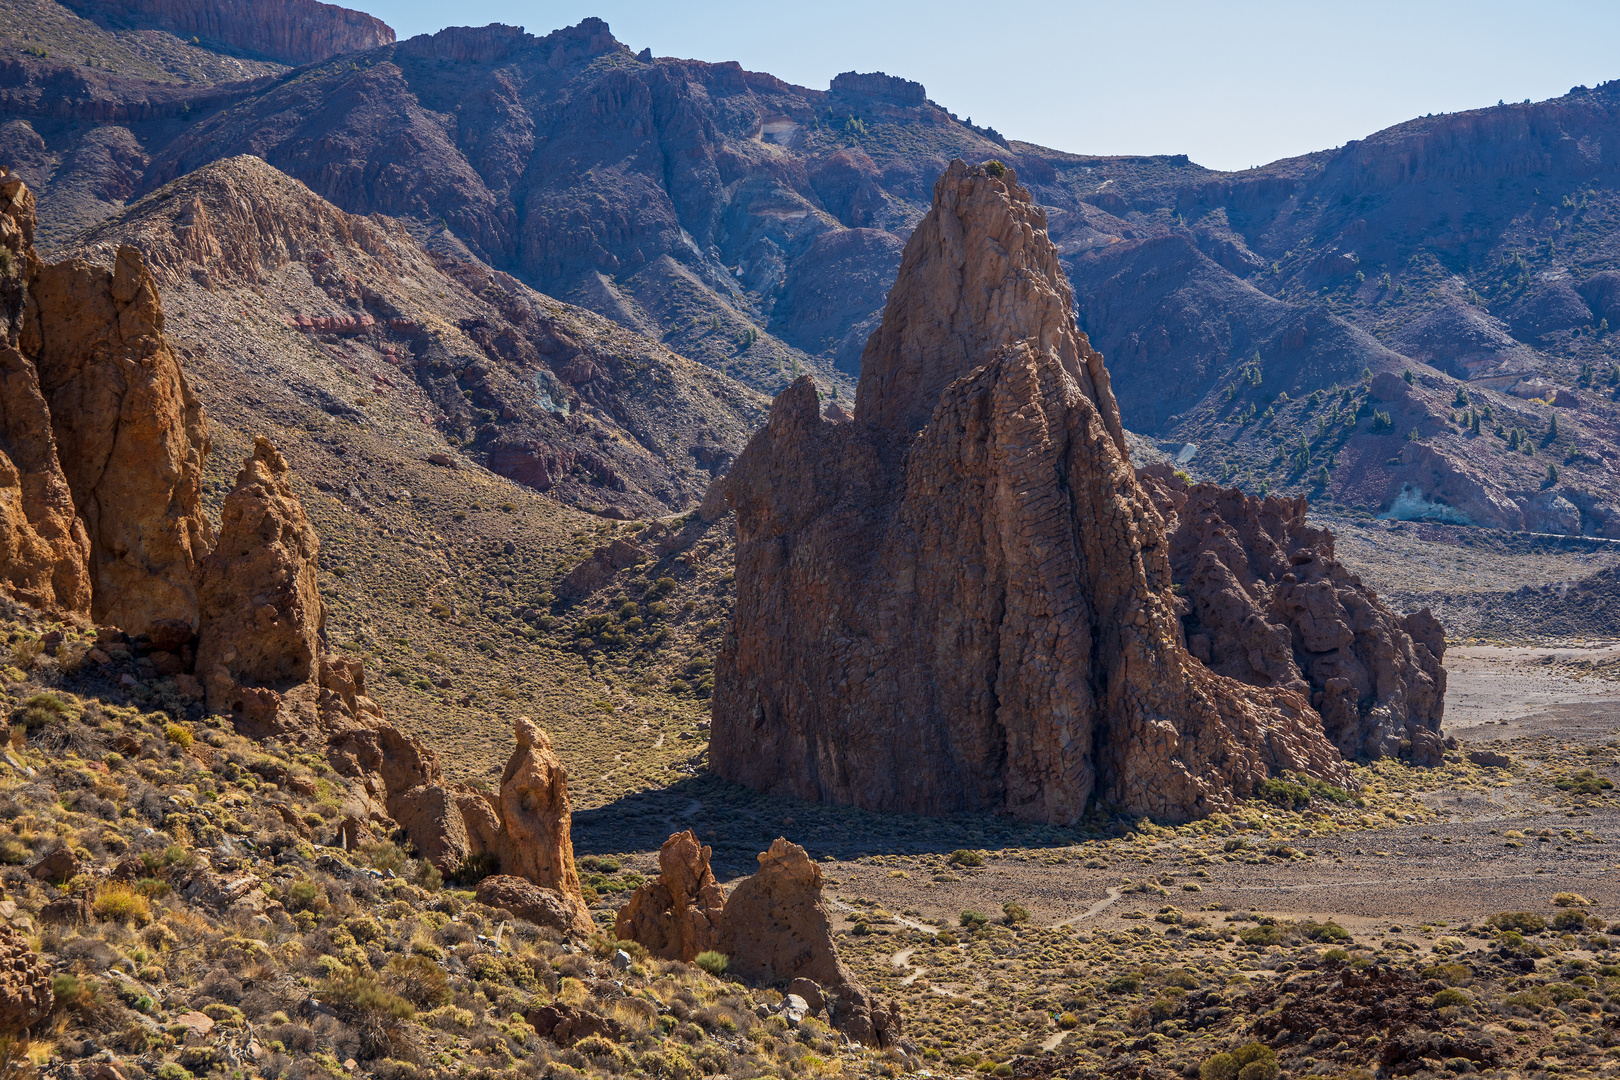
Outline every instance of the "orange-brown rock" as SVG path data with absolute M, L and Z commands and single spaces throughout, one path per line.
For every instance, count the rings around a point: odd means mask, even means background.
M 717 948 L 726 896 L 710 870 L 711 847 L 700 844 L 691 829 L 671 836 L 662 846 L 659 855 L 660 877 L 638 887 L 616 916 L 615 937 L 641 943 L 654 957 L 691 962 L 701 953 Z
M 1215 674 L 1187 652 L 1176 607 L 1163 523 L 1130 467 L 1105 369 L 1073 325 L 1072 304 L 1040 212 L 1009 170 L 1001 177 L 955 162 L 935 186 L 935 205 L 911 238 L 880 329 L 868 343 L 854 422 L 825 422 L 809 379 L 785 390 L 731 471 L 726 491 L 737 516 L 737 602 L 733 627 L 717 657 L 709 760 L 717 774 L 755 789 L 902 812 L 1000 811 L 1030 820 L 1072 823 L 1096 797 L 1136 812 L 1177 820 L 1226 808 L 1276 771 L 1293 770 L 1344 783 L 1349 774 L 1306 697 L 1286 687 L 1253 687 Z
M 902 1032 L 899 1012 L 874 998 L 853 976 L 837 955 L 822 892 L 825 875 L 802 847 L 780 837 L 758 857 L 759 869 L 735 887 L 725 903 L 717 949 L 729 957 L 729 970 L 750 981 L 785 985 L 804 978 L 818 984 L 834 1025 L 857 1041 L 874 1046 L 895 1046 Z
M 515 722 L 516 747 L 504 771 L 497 800 L 498 812 L 502 825 L 496 852 L 502 873 L 519 876 L 577 902 L 580 913 L 586 911 L 580 881 L 574 862 L 571 835 L 571 805 L 568 792 L 566 771 L 552 749 L 546 734 L 525 716 Z M 590 919 L 582 914 L 579 928 L 582 933 L 591 933 Z
M 202 464 L 210 446 L 201 406 L 163 332 L 164 318 L 156 286 L 136 248 L 119 247 L 111 271 L 81 259 L 42 266 L 30 281 L 19 346 L 37 367 L 62 470 L 90 542 L 91 612 L 94 620 L 140 636 L 161 620 L 178 620 L 195 628 L 198 621 L 196 582 L 198 564 L 211 546 L 212 531 L 200 505 Z
M 41 266 L 32 246 L 35 224 L 34 197 L 21 180 L 0 168 L 0 592 L 39 610 L 89 618 L 91 605 L 90 545 L 59 462 L 48 409 L 35 365 L 19 348 L 29 280 Z
M 261 739 L 292 723 L 283 713 L 284 696 L 317 676 L 325 614 L 317 577 L 319 540 L 292 488 L 287 461 L 260 435 L 223 506 L 219 543 L 206 561 L 201 578 L 202 621 L 195 671 L 204 685 L 210 710 L 230 715 L 244 733 Z
M 556 890 L 536 885 L 526 879 L 509 875 L 493 875 L 479 881 L 475 894 L 478 902 L 491 907 L 509 911 L 518 918 L 567 934 L 589 933 L 591 926 L 589 912 L 580 901 Z
M 1257 686 L 1285 687 L 1309 696 L 1330 738 L 1347 759 L 1402 755 L 1424 764 L 1438 764 L 1444 749 L 1440 733 L 1446 683 L 1443 631 L 1427 610 L 1398 616 L 1335 558 L 1333 534 L 1307 525 L 1305 499 L 1257 498 L 1209 483 L 1191 484 L 1163 463 L 1143 469 L 1137 474 L 1166 522 L 1172 573 L 1188 607 L 1183 619 L 1190 650 L 1218 673 Z
M 42 1023 L 49 1017 L 54 1003 L 51 969 L 32 949 L 24 936 L 9 926 L 0 925 L 0 1033 L 15 1034 L 29 1030 Z

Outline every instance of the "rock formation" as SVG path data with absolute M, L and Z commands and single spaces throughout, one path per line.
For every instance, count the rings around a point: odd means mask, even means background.
M 1446 684 L 1443 631 L 1427 610 L 1399 617 L 1333 557 L 1333 534 L 1307 525 L 1305 499 L 1257 498 L 1209 483 L 1191 484 L 1161 463 L 1137 473 L 1166 523 L 1172 576 L 1187 610 L 1183 616 L 1190 652 L 1218 673 L 1251 685 L 1284 687 L 1308 696 L 1321 717 L 1328 737 L 1346 758 L 1404 755 L 1422 764 L 1438 764 L 1444 748 L 1439 732 Z
M 509 911 L 520 919 L 567 934 L 586 936 L 594 930 L 588 912 L 579 898 L 567 896 L 555 889 L 539 886 L 524 878 L 507 875 L 493 875 L 479 881 L 476 892 L 477 901 L 488 906 Z
M 815 1012 L 825 1007 L 833 1024 L 850 1037 L 869 1046 L 896 1046 L 902 1030 L 899 1012 L 871 996 L 838 958 L 822 893 L 824 874 L 803 848 L 780 837 L 758 857 L 759 869 L 725 896 L 709 869 L 710 847 L 700 845 L 691 830 L 670 836 L 660 851 L 660 877 L 638 888 L 617 915 L 615 936 L 642 944 L 654 956 L 691 962 L 701 951 L 717 950 L 729 958 L 728 970 L 751 982 L 780 985 L 802 995 Z
M 9 467 L 0 471 L 0 488 L 15 493 L 4 501 L 5 545 L 17 558 L 6 562 L 5 580 L 14 594 L 49 610 L 88 616 L 134 635 L 148 634 L 168 622 L 197 627 L 196 565 L 211 543 L 211 529 L 200 509 L 201 470 L 209 446 L 201 408 L 162 332 L 163 316 L 155 285 L 136 249 L 120 247 L 112 272 L 81 260 L 44 264 L 33 251 L 34 199 L 20 180 L 0 170 L 0 245 L 6 253 L 0 294 L 6 325 L 6 343 L 0 351 L 2 438 Z
M 0 169 L 0 315 L 5 335 L 0 342 L 0 591 L 32 607 L 88 618 L 92 588 L 88 568 L 91 547 L 58 459 L 49 413 L 34 363 L 19 349 L 28 284 L 42 267 L 32 248 L 35 225 L 34 196 L 20 180 Z
M 659 855 L 660 877 L 638 887 L 618 914 L 615 925 L 615 937 L 641 943 L 654 957 L 691 962 L 699 954 L 716 948 L 726 899 L 710 868 L 711 847 L 700 845 L 691 829 L 671 836 L 662 846 Z
M 15 1035 L 39 1025 L 49 1017 L 54 1003 L 51 969 L 31 948 L 26 938 L 11 927 L 0 925 L 0 1033 Z
M 200 588 L 204 617 L 195 663 L 211 709 L 232 716 L 243 733 L 265 738 L 286 722 L 279 717 L 285 691 L 308 682 L 315 671 L 326 615 L 317 577 L 319 540 L 290 484 L 288 463 L 266 438 L 259 436 L 224 505 L 218 544 L 203 566 Z
M 784 392 L 729 474 L 727 495 L 737 514 L 737 603 L 734 624 L 717 660 L 709 759 L 717 774 L 757 789 L 905 812 L 1001 811 L 1030 820 L 1074 822 L 1095 797 L 1133 812 L 1180 819 L 1227 807 L 1273 773 L 1291 769 L 1342 783 L 1349 775 L 1308 700 L 1293 688 L 1248 686 L 1215 674 L 1187 653 L 1174 603 L 1164 526 L 1130 467 L 1105 368 L 1072 323 L 1072 301 L 1039 210 L 1015 178 L 955 162 L 936 184 L 934 206 L 910 240 L 880 328 L 868 342 L 853 423 L 823 421 L 814 386 L 805 378 Z
M 574 864 L 571 837 L 571 811 L 566 772 L 544 732 L 525 717 L 515 722 L 516 747 L 503 773 L 497 805 L 502 826 L 496 851 L 502 870 L 556 890 L 583 903 L 580 881 Z
M 122 0 L 70 0 L 67 5 L 89 15 L 110 15 L 120 25 L 155 26 L 185 38 L 195 36 L 290 65 L 303 65 L 392 43 L 396 33 L 380 20 L 358 11 L 310 0 Z

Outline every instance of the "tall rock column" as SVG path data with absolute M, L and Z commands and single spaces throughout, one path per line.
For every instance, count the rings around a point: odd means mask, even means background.
M 212 545 L 212 530 L 201 508 L 202 463 L 210 447 L 202 409 L 163 333 L 163 314 L 155 284 L 136 248 L 119 248 L 112 272 L 79 259 L 40 267 L 30 282 L 20 337 L 21 351 L 34 359 L 63 472 L 90 542 L 91 608 L 96 622 L 116 625 L 133 635 L 145 634 L 167 619 L 197 629 L 196 569 Z
M 0 591 L 34 608 L 88 619 L 91 610 L 90 541 L 75 508 L 72 493 L 60 464 L 49 410 L 33 360 L 21 350 L 29 283 L 43 268 L 32 246 L 36 222 L 34 197 L 23 182 L 0 167 Z
M 205 689 L 209 709 L 231 715 L 240 730 L 260 739 L 289 727 L 315 727 L 316 719 L 312 709 L 299 719 L 283 714 L 284 696 L 313 682 L 326 617 L 317 577 L 318 538 L 291 486 L 288 463 L 269 441 L 260 435 L 224 504 L 219 542 L 203 567 L 199 585 L 203 614 L 195 670 Z
M 854 421 L 837 425 L 822 419 L 814 385 L 804 378 L 782 393 L 729 474 L 728 499 L 737 512 L 737 613 L 716 665 L 709 761 L 719 775 L 757 789 L 900 812 L 998 811 L 1037 821 L 1073 822 L 1096 800 L 1174 820 L 1224 809 L 1278 770 L 1296 770 L 1343 783 L 1349 774 L 1307 699 L 1290 687 L 1253 687 L 1216 675 L 1187 652 L 1175 603 L 1163 522 L 1130 467 L 1105 368 L 1074 325 L 1072 300 L 1040 213 L 1011 172 L 953 164 L 935 186 L 934 206 L 911 237 L 880 328 L 867 343 Z

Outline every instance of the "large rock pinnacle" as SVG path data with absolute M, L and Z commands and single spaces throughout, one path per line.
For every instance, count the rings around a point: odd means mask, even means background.
M 867 343 L 854 423 L 826 423 L 808 378 L 785 390 L 731 472 L 727 496 L 738 514 L 736 621 L 717 661 L 709 760 L 718 774 L 757 789 L 903 812 L 998 811 L 1037 821 L 1074 822 L 1094 799 L 1174 820 L 1226 808 L 1272 774 L 1291 769 L 1342 783 L 1347 769 L 1301 687 L 1248 685 L 1216 674 L 1188 652 L 1174 596 L 1164 523 L 1131 467 L 1103 363 L 1074 325 L 1072 298 L 1039 210 L 1013 177 L 955 162 L 935 187 L 935 205 L 910 239 L 881 327 Z

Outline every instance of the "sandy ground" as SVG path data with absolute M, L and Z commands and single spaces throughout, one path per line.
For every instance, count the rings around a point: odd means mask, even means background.
M 1445 659 L 1448 675 L 1444 730 L 1460 736 L 1465 730 L 1485 725 L 1524 721 L 1565 706 L 1610 706 L 1616 710 L 1616 723 L 1620 725 L 1620 683 L 1591 678 L 1580 679 L 1549 669 L 1551 664 L 1583 660 L 1598 662 L 1620 658 L 1620 645 L 1613 644 L 1595 647 L 1575 646 L 1518 647 L 1470 646 L 1448 648 Z

